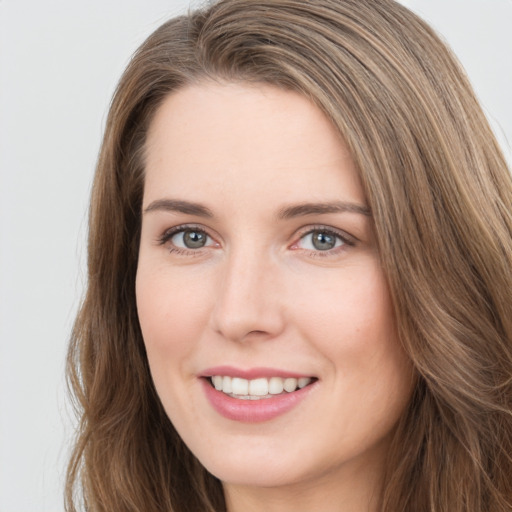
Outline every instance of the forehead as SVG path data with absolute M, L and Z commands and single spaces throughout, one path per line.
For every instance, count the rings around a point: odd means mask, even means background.
M 259 195 L 267 198 L 280 197 L 289 201 L 304 200 L 304 194 L 316 200 L 333 200 L 348 199 L 365 202 L 358 175 L 349 152 L 340 135 L 319 108 L 299 94 L 268 85 L 218 84 L 208 83 L 186 87 L 168 96 L 157 112 L 148 132 L 146 152 L 146 174 L 145 195 L 148 200 L 154 200 L 159 195 L 187 195 L 191 199 L 203 200 L 208 193 L 234 201 L 233 193 L 238 196 Z

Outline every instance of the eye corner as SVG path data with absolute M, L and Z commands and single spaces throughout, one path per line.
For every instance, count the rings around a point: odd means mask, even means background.
M 294 251 L 303 251 L 307 254 L 316 257 L 324 257 L 335 256 L 351 247 L 355 246 L 357 242 L 356 238 L 342 230 L 330 226 L 320 225 L 311 225 L 303 228 L 298 232 L 293 241 L 288 248 Z M 311 237 L 309 242 L 306 241 L 308 237 Z M 317 237 L 315 240 L 315 234 Z
M 170 252 L 187 255 L 190 254 L 196 255 L 204 249 L 213 248 L 219 248 L 221 245 L 211 233 L 205 227 L 192 224 L 181 224 L 164 230 L 156 239 L 157 246 L 166 246 Z M 178 238 L 181 234 L 181 240 Z

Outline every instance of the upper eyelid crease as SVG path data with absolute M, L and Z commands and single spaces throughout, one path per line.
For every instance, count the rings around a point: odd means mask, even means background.
M 195 231 L 203 233 L 210 238 L 213 238 L 208 232 L 207 230 L 199 226 L 191 224 L 185 224 L 181 225 L 175 226 L 164 231 L 157 239 L 159 242 L 164 242 L 170 239 L 177 234 L 187 231 Z
M 316 232 L 324 232 L 333 235 L 341 240 L 345 244 L 350 246 L 354 246 L 359 240 L 352 235 L 342 230 L 336 229 L 331 227 L 323 226 L 314 226 L 308 229 L 299 235 L 299 240 L 303 238 Z
M 343 230 L 323 225 L 313 225 L 305 227 L 298 232 L 299 239 L 301 239 L 308 235 L 313 233 L 316 231 L 327 232 L 339 238 L 349 245 L 354 245 L 358 240 L 357 238 Z M 182 225 L 175 226 L 164 231 L 157 239 L 160 244 L 164 243 L 177 234 L 189 230 L 193 230 L 201 232 L 211 238 L 214 238 L 203 227 L 192 224 L 180 224 Z

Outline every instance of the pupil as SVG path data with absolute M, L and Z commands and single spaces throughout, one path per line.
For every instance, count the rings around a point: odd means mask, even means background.
M 184 243 L 186 247 L 191 249 L 200 248 L 204 246 L 206 242 L 206 236 L 204 233 L 196 231 L 186 231 L 183 237 Z
M 329 234 L 324 232 L 317 231 L 313 232 L 312 239 L 313 245 L 316 249 L 324 251 L 334 248 L 336 243 L 336 239 L 335 236 Z

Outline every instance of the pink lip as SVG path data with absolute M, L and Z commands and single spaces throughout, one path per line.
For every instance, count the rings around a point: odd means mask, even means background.
M 270 398 L 265 398 L 257 400 L 246 400 L 233 398 L 220 391 L 215 389 L 207 378 L 201 378 L 204 391 L 208 400 L 212 406 L 219 414 L 228 419 L 241 422 L 252 423 L 263 422 L 268 421 L 286 413 L 300 404 L 302 400 L 308 396 L 312 389 L 316 387 L 315 382 L 303 388 L 293 392 L 276 395 Z M 226 373 L 219 372 L 213 375 L 226 375 Z M 261 373 L 256 374 L 261 377 Z M 274 372 L 273 376 L 277 376 Z
M 259 367 L 248 369 L 241 369 L 230 366 L 218 366 L 209 368 L 201 372 L 200 377 L 209 377 L 217 375 L 243 378 L 249 380 L 265 377 L 266 378 L 276 377 L 287 378 L 313 377 L 311 375 L 301 374 L 294 372 L 284 371 L 280 369 Z

